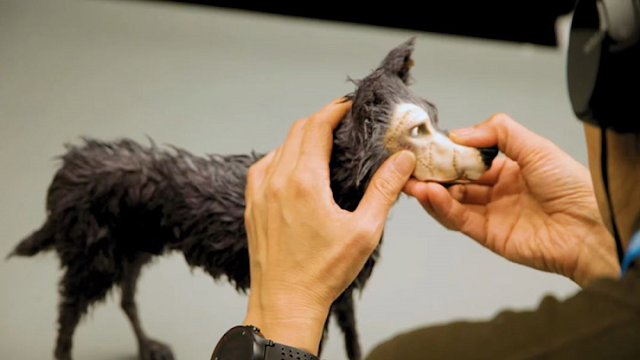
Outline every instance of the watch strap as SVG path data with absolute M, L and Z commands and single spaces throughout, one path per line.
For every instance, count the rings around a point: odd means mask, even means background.
M 270 341 L 268 345 L 265 348 L 265 360 L 318 360 L 320 359 L 312 354 L 300 349 L 277 343 Z

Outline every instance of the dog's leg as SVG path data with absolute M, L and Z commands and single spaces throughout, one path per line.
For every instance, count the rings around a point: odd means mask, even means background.
M 138 341 L 139 351 L 141 360 L 174 360 L 173 354 L 168 346 L 159 342 L 148 338 L 143 329 L 139 318 L 137 306 L 135 302 L 135 294 L 137 282 L 141 271 L 141 267 L 149 260 L 148 256 L 138 258 L 135 262 L 125 264 L 124 278 L 121 287 L 122 291 L 121 306 L 123 310 L 129 319 Z
M 113 277 L 109 274 L 99 273 L 95 273 L 88 271 L 82 266 L 68 267 L 62 279 L 60 287 L 61 301 L 59 308 L 59 324 L 58 335 L 55 352 L 55 360 L 71 360 L 71 352 L 73 335 L 80 319 L 86 312 L 89 306 L 96 301 L 103 299 L 113 284 Z
M 353 288 L 348 288 L 336 301 L 334 304 L 334 315 L 335 315 L 339 326 L 344 334 L 347 353 L 349 360 L 358 360 L 362 357 L 356 325 L 354 304 L 353 299 Z
M 59 325 L 57 341 L 55 351 L 55 360 L 71 360 L 72 338 L 76 327 L 82 314 L 86 311 L 88 305 L 86 302 L 75 300 L 77 299 L 69 300 L 64 299 L 59 306 Z

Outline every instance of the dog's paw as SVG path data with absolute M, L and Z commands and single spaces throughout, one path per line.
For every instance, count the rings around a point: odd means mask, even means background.
M 69 346 L 64 347 L 60 346 L 55 350 L 54 355 L 54 359 L 57 360 L 72 360 L 70 348 L 70 346 Z
M 144 350 L 142 348 L 141 360 L 174 360 L 174 358 L 171 349 L 166 345 L 157 341 L 153 340 L 148 340 L 145 344 Z

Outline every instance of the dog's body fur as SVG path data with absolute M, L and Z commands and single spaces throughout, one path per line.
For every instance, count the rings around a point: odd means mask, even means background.
M 145 147 L 128 139 L 110 143 L 86 139 L 82 147 L 69 146 L 62 159 L 64 165 L 57 173 L 49 190 L 47 201 L 48 219 L 44 225 L 16 248 L 16 254 L 27 255 L 51 248 L 55 249 L 66 272 L 61 281 L 61 296 L 59 330 L 56 357 L 60 359 L 68 358 L 73 332 L 80 318 L 91 304 L 102 299 L 115 284 L 122 288 L 122 307 L 142 341 L 148 340 L 141 329 L 133 296 L 140 269 L 154 256 L 171 251 L 180 251 L 190 266 L 202 268 L 217 280 L 224 276 L 240 291 L 245 292 L 250 285 L 248 252 L 244 224 L 244 189 L 248 167 L 259 158 L 257 154 L 198 157 L 179 149 L 168 151 L 152 146 Z M 350 358 L 357 358 L 359 353 L 351 295 L 354 285 L 333 305 L 333 312 L 348 338 Z M 168 349 L 154 341 L 147 358 L 169 358 Z M 364 284 L 375 261 L 371 259 L 359 277 L 359 283 Z M 336 198 L 346 208 L 356 204 Z M 341 185 L 335 189 L 347 189 L 347 184 Z
M 47 199 L 47 219 L 44 225 L 17 246 L 12 255 L 31 256 L 41 251 L 55 249 L 65 271 L 60 283 L 59 325 L 55 356 L 59 360 L 70 360 L 73 333 L 80 319 L 91 305 L 100 300 L 116 285 L 122 289 L 121 304 L 133 327 L 139 344 L 141 360 L 166 360 L 174 358 L 167 346 L 149 339 L 141 327 L 134 298 L 137 280 L 142 267 L 154 256 L 173 251 L 181 252 L 190 266 L 202 268 L 216 279 L 226 276 L 239 291 L 245 292 L 250 285 L 247 243 L 244 225 L 244 191 L 248 167 L 260 158 L 258 154 L 197 157 L 182 149 L 163 150 L 154 145 L 144 146 L 129 140 L 110 142 L 86 140 L 82 146 L 68 146 L 63 161 L 50 186 Z M 348 96 L 353 102 L 352 109 L 334 132 L 334 144 L 331 161 L 331 185 L 335 200 L 344 209 L 355 210 L 374 172 L 390 154 L 383 141 L 395 105 L 402 101 L 415 103 L 427 112 L 433 121 L 437 121 L 436 109 L 430 103 L 411 94 L 407 87 L 413 44 L 413 39 L 391 51 L 377 70 L 363 80 L 357 81 L 357 91 Z M 361 357 L 353 305 L 353 290 L 362 289 L 370 276 L 378 255 L 377 248 L 352 284 L 333 304 L 331 310 L 344 334 L 349 359 L 355 360 Z

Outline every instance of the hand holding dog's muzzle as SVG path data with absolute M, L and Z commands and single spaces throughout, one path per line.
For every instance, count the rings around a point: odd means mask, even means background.
M 486 247 L 512 261 L 544 271 L 554 272 L 567 276 L 582 286 L 599 276 L 615 276 L 620 272 L 613 241 L 604 225 L 599 213 L 589 171 L 550 141 L 532 132 L 505 115 L 500 114 L 474 127 L 452 132 L 450 137 L 458 143 L 473 147 L 489 147 L 496 146 L 507 156 L 495 159 L 490 170 L 470 184 L 452 186 L 447 189 L 436 183 L 424 183 L 411 178 L 403 191 L 417 198 L 427 212 L 448 229 L 462 232 Z

